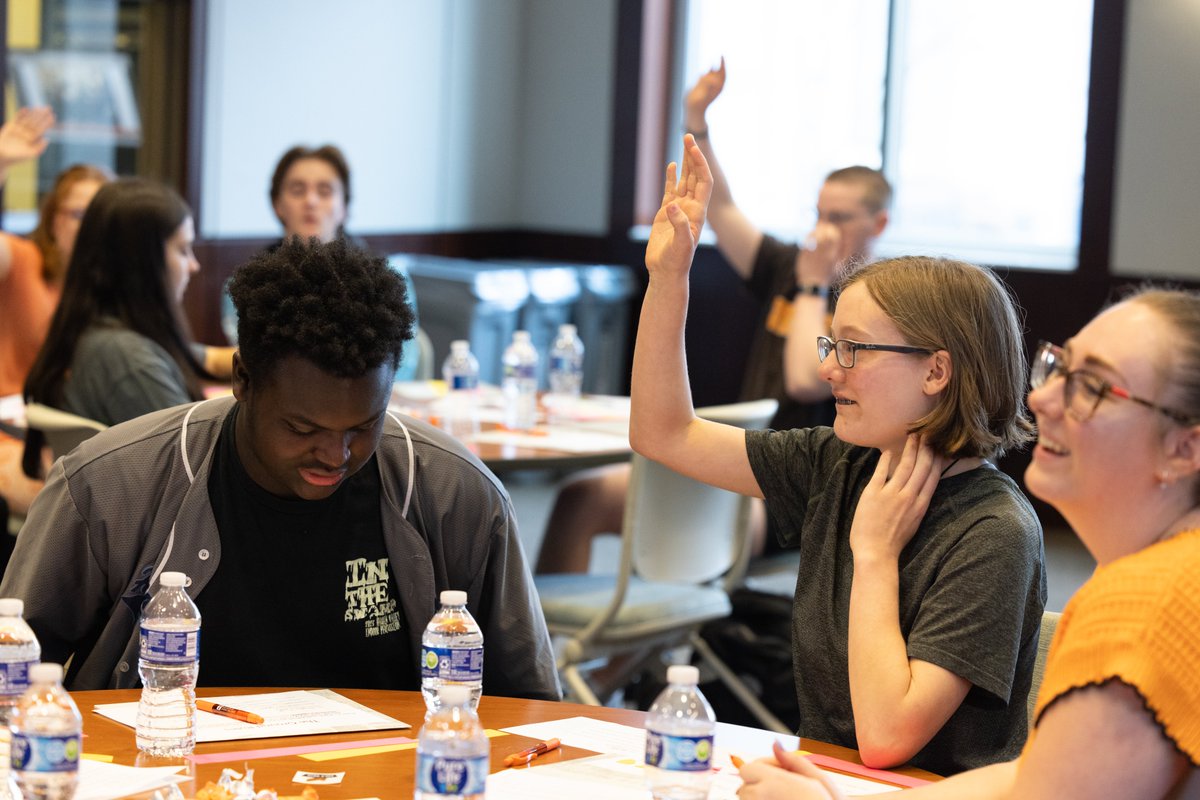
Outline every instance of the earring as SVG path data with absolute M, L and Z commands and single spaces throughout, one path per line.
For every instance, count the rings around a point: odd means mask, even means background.
M 1160 489 L 1165 490 L 1174 483 L 1174 477 L 1169 470 L 1164 469 L 1156 472 L 1155 477 Z

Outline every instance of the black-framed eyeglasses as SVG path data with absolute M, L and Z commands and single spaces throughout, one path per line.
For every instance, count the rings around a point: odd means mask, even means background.
M 1039 389 L 1056 377 L 1064 378 L 1063 399 L 1064 406 L 1078 421 L 1086 421 L 1092 417 L 1101 402 L 1107 397 L 1111 396 L 1131 401 L 1160 413 L 1175 421 L 1187 425 L 1197 422 L 1196 417 L 1134 395 L 1126 389 L 1116 385 L 1086 370 L 1069 370 L 1067 366 L 1067 355 L 1064 349 L 1052 343 L 1041 341 L 1030 366 L 1030 385 L 1032 389 Z
M 860 350 L 868 350 L 892 352 L 910 354 L 923 354 L 928 355 L 937 351 L 933 349 L 904 345 L 893 345 L 857 342 L 853 340 L 843 339 L 834 340 L 825 336 L 817 336 L 817 348 L 819 361 L 823 362 L 831 352 L 835 352 L 838 364 L 843 368 L 848 369 L 855 367 L 856 352 Z

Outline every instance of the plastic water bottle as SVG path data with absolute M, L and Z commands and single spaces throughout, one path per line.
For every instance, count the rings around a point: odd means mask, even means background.
M 444 429 L 451 435 L 460 439 L 468 439 L 479 433 L 479 422 L 476 401 L 479 377 L 479 363 L 469 348 L 469 342 L 465 340 L 451 341 L 451 350 L 443 365 L 443 376 L 449 392 L 443 404 Z
M 418 736 L 415 800 L 483 800 L 489 766 L 489 741 L 473 708 L 470 689 L 464 685 L 446 684 L 439 689 L 439 710 L 427 719 Z
M 695 666 L 675 665 L 668 668 L 667 677 L 668 685 L 650 707 L 646 721 L 646 752 L 645 759 L 648 785 L 655 800 L 704 800 L 707 796 L 711 779 L 711 762 L 716 721 L 712 708 L 697 687 L 699 672 Z
M 468 691 L 471 711 L 477 709 L 482 691 L 483 661 L 483 636 L 477 623 L 466 608 L 467 596 L 465 591 L 445 590 L 440 595 L 441 607 L 428 624 L 422 637 L 421 667 L 422 679 L 422 691 L 428 713 L 439 710 L 439 691 L 445 685 L 463 685 Z
M 10 737 L 9 725 L 12 711 L 29 685 L 29 669 L 40 661 L 40 646 L 34 633 L 23 618 L 23 600 L 15 598 L 1 598 L 0 603 L 0 800 L 7 800 L 19 797 L 11 770 Z
M 59 664 L 39 663 L 29 669 L 30 686 L 13 710 L 10 725 L 12 733 L 12 767 L 21 796 L 27 800 L 71 800 L 77 784 L 82 732 L 81 717 L 75 704 L 62 686 L 63 668 Z
M 164 572 L 159 576 L 160 588 L 143 611 L 140 627 L 140 654 L 138 667 L 143 686 L 137 714 L 136 740 L 139 750 L 154 756 L 180 756 L 192 753 L 195 742 L 195 689 L 199 668 L 200 612 L 185 591 L 187 576 L 180 572 Z
M 562 324 L 551 349 L 549 363 L 549 373 L 550 391 L 555 394 L 577 397 L 582 393 L 584 346 L 576 331 L 576 327 L 571 324 Z
M 518 330 L 513 333 L 512 341 L 503 354 L 503 389 L 506 427 L 515 430 L 527 430 L 533 428 L 536 422 L 537 402 L 537 371 L 539 356 L 531 341 L 529 331 Z

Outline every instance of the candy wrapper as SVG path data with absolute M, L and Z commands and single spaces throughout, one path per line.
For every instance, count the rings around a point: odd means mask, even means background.
M 252 769 L 247 764 L 244 775 L 231 768 L 224 769 L 217 784 L 210 782 L 196 794 L 196 800 L 319 800 L 319 796 L 315 789 L 306 786 L 300 795 L 291 795 L 279 796 L 274 789 L 265 789 L 255 792 Z

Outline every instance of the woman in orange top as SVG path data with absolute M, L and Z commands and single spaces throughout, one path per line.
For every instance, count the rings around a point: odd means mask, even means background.
M 29 370 L 45 338 L 61 289 L 62 281 L 84 211 L 100 186 L 113 178 L 106 169 L 88 165 L 73 165 L 60 174 L 42 204 L 37 225 L 28 240 L 0 232 L 0 396 L 20 395 Z M 0 128 L 0 184 L 7 176 L 10 167 L 38 156 L 46 148 L 45 134 L 55 120 L 49 109 L 22 109 Z M 42 483 L 26 478 L 21 471 L 22 443 L 0 431 L 0 492 L 15 512 L 24 513 Z
M 1036 705 L 1033 731 L 1019 759 L 975 770 L 912 791 L 912 797 L 1133 798 L 1200 797 L 1200 294 L 1179 291 L 1145 290 L 1101 313 L 1062 348 L 1043 342 L 1032 364 L 1029 403 L 1038 420 L 1039 440 L 1026 475 L 1027 488 L 1061 512 L 1099 563 L 1096 572 L 1068 603 L 1056 631 Z M 842 797 L 805 759 L 777 750 L 775 758 L 744 767 L 743 798 Z

